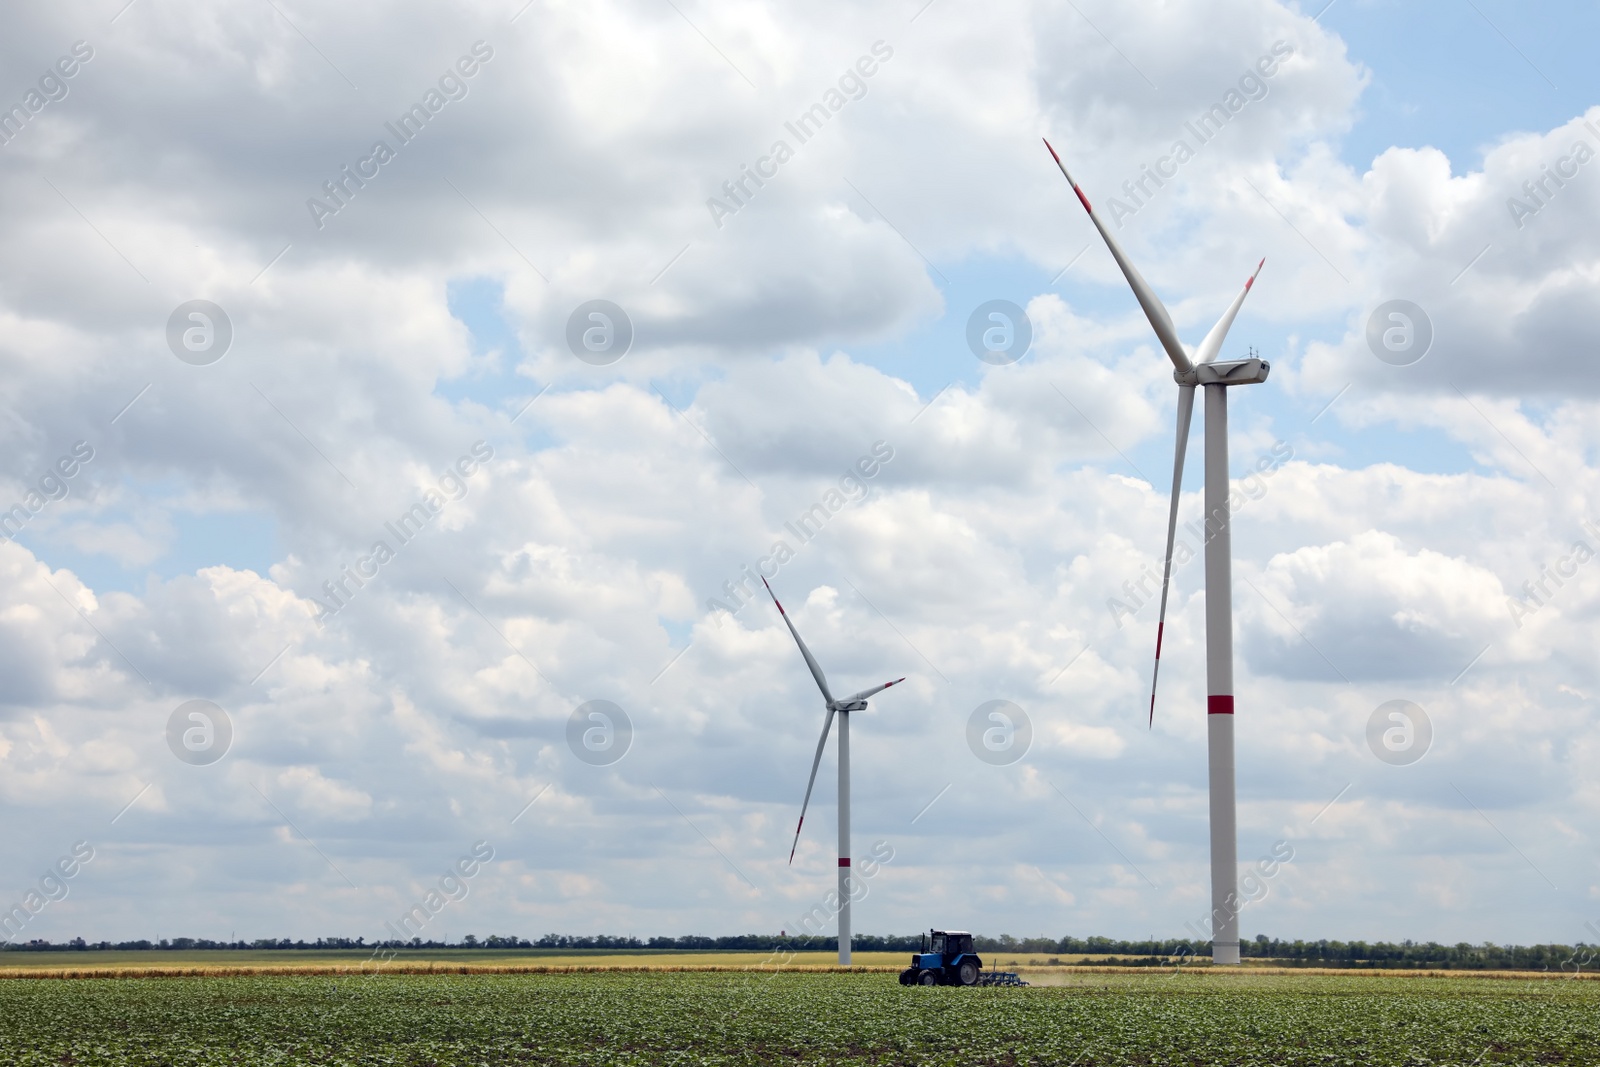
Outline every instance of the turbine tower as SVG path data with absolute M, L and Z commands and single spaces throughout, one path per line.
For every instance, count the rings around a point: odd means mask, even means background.
M 1204 473 L 1207 706 L 1213 964 L 1239 964 L 1237 841 L 1236 823 L 1231 552 L 1226 388 L 1265 382 L 1271 365 L 1257 358 L 1217 362 L 1223 341 L 1264 262 L 1263 258 L 1236 298 L 1192 354 L 1179 341 L 1167 310 L 1126 256 L 1048 141 L 1047 148 L 1104 240 L 1174 366 L 1174 378 L 1178 386 L 1176 445 L 1149 715 L 1152 728 L 1160 654 L 1170 581 L 1181 483 L 1196 386 L 1205 387 Z
M 838 749 L 838 964 L 844 968 L 851 965 L 851 902 L 849 881 L 852 868 L 850 853 L 850 798 L 849 713 L 866 710 L 868 698 L 904 680 L 900 678 L 839 700 L 833 698 L 822 671 L 764 578 L 763 582 L 783 618 L 820 690 L 825 703 L 825 721 L 815 754 L 789 860 L 791 865 L 830 728 L 836 713 L 839 718 Z

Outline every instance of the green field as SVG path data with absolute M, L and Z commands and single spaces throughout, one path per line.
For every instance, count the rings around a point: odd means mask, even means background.
M 478 975 L 284 976 L 118 979 L 19 978 L 0 982 L 0 1063 L 23 1065 L 387 1064 L 391 1065 L 574 1064 L 667 1067 L 732 1064 L 1124 1064 L 1375 1065 L 1600 1064 L 1600 982 L 1538 977 L 1422 977 L 1237 974 L 1052 975 L 1053 985 L 1016 989 L 900 987 L 892 975 L 752 971 Z

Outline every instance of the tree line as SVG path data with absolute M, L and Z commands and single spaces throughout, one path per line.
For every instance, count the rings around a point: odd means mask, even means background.
M 714 937 L 699 935 L 639 937 L 551 934 L 534 939 L 511 935 L 465 936 L 458 942 L 420 939 L 368 941 L 364 938 L 329 937 L 312 940 L 281 938 L 221 941 L 199 938 L 89 942 L 80 937 L 59 944 L 44 940 L 3 944 L 0 951 L 41 951 L 366 950 L 377 949 L 529 950 L 589 952 L 767 951 L 837 951 L 837 940 L 831 937 L 750 934 Z M 1243 958 L 1271 959 L 1290 966 L 1414 969 L 1519 969 L 1575 972 L 1600 967 L 1600 946 L 1468 944 L 1443 945 L 1435 942 L 1384 942 L 1284 939 L 1262 936 L 1240 943 Z M 1100 956 L 1082 963 L 1093 965 L 1162 966 L 1210 956 L 1209 942 L 1183 939 L 1122 940 L 1104 937 L 1021 938 L 974 935 L 978 953 L 1040 954 L 1055 957 Z M 851 946 L 858 952 L 913 952 L 922 948 L 924 935 L 856 935 Z

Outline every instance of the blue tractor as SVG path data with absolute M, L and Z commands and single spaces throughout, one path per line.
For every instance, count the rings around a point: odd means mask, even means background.
M 912 956 L 912 965 L 900 973 L 899 980 L 902 985 L 958 985 L 963 986 L 986 985 L 1023 986 L 1029 985 L 1014 972 L 982 971 L 982 959 L 974 951 L 973 936 L 968 932 L 931 930 L 923 939 L 922 950 Z
M 903 985 L 978 985 L 982 976 L 982 961 L 974 951 L 973 936 L 968 932 L 931 930 L 923 939 L 923 950 L 912 956 L 912 966 L 901 972 L 899 981 Z

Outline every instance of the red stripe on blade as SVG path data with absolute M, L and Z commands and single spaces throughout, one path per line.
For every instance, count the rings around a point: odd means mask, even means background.
M 1208 714 L 1215 715 L 1219 714 L 1234 715 L 1234 695 L 1208 695 Z
M 1155 658 L 1159 660 L 1164 632 L 1164 622 L 1158 624 L 1158 637 L 1155 652 Z
M 1088 212 L 1092 213 L 1092 208 L 1088 200 L 1079 187 L 1074 184 L 1073 188 L 1081 203 Z

